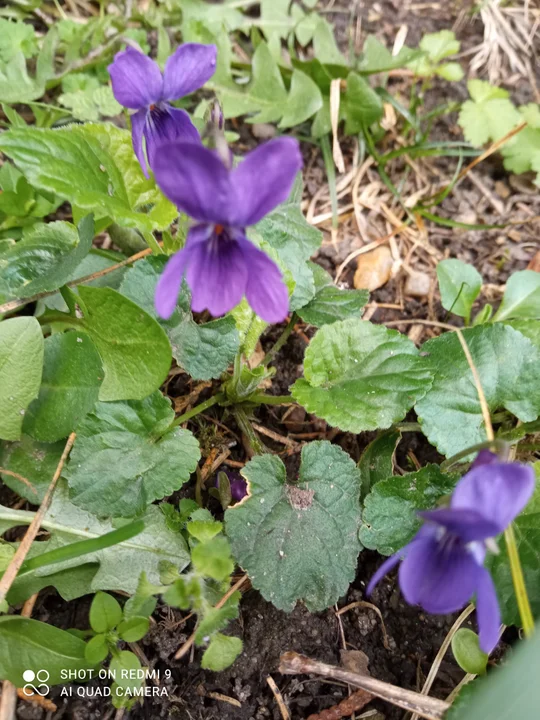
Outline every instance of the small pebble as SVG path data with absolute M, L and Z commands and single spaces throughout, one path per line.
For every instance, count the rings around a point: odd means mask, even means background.
M 388 282 L 392 274 L 393 260 L 389 246 L 382 245 L 372 251 L 359 256 L 357 260 L 357 268 L 354 278 L 354 286 L 358 289 L 362 288 L 371 291 L 378 289 Z
M 407 278 L 404 291 L 406 295 L 417 297 L 424 297 L 428 295 L 431 287 L 431 279 L 425 272 L 412 272 Z
M 273 138 L 276 134 L 276 128 L 274 125 L 267 123 L 257 123 L 252 125 L 251 129 L 253 136 L 261 140 L 265 140 Z
M 470 210 L 464 212 L 458 215 L 454 218 L 456 222 L 467 224 L 478 224 L 478 216 L 474 210 L 470 209 Z

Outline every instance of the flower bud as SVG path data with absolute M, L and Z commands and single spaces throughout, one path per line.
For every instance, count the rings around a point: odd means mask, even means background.
M 237 472 L 230 470 L 226 470 L 217 474 L 214 483 L 215 487 L 219 489 L 220 484 L 219 479 L 219 475 L 226 475 L 230 488 L 230 495 L 233 502 L 237 502 L 243 499 L 247 493 L 247 483 L 243 477 Z
M 220 130 L 223 130 L 224 126 L 224 118 L 222 109 L 218 100 L 215 98 L 210 107 L 209 114 L 209 122 L 211 123 Z

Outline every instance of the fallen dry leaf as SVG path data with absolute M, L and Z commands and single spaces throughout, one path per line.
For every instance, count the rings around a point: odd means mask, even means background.
M 536 253 L 530 261 L 527 267 L 528 270 L 531 270 L 536 272 L 540 272 L 540 251 L 537 251 Z
M 363 651 L 357 650 L 350 650 L 341 650 L 340 655 L 341 665 L 346 669 L 350 671 L 360 673 L 358 674 L 371 675 L 368 668 L 369 664 L 369 658 Z
M 495 191 L 500 198 L 506 199 L 510 196 L 511 192 L 506 183 L 500 180 L 495 182 Z

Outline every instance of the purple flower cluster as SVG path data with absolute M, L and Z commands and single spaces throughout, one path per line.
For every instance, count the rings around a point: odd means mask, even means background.
M 119 52 L 109 67 L 115 97 L 123 105 L 138 112 L 131 116 L 133 147 L 143 170 L 149 176 L 143 146 L 144 137 L 148 163 L 160 188 L 173 203 L 195 221 L 188 233 L 185 247 L 170 258 L 159 281 L 155 298 L 156 309 L 161 318 L 169 318 L 174 311 L 183 278 L 187 280 L 192 296 L 192 309 L 198 313 L 206 309 L 216 317 L 232 309 L 245 297 L 258 316 L 270 323 L 282 322 L 288 314 L 288 292 L 278 265 L 246 237 L 246 228 L 257 223 L 287 198 L 302 164 L 298 142 L 291 138 L 277 138 L 249 153 L 237 167 L 231 168 L 230 158 L 220 157 L 219 153 L 203 146 L 198 133 L 185 111 L 171 107 L 168 103 L 200 88 L 213 74 L 216 62 L 216 46 L 185 44 L 168 59 L 163 75 L 155 62 L 132 48 Z
M 489 654 L 497 644 L 500 621 L 500 613 L 495 588 L 490 574 L 484 565 L 487 550 L 494 546 L 494 538 L 501 533 L 526 506 L 534 490 L 535 480 L 532 468 L 516 463 L 501 463 L 494 454 L 483 450 L 478 456 L 470 471 L 459 481 L 452 496 L 449 508 L 418 513 L 426 522 L 410 543 L 385 561 L 370 581 L 367 591 L 369 596 L 380 579 L 402 560 L 399 570 L 399 585 L 407 602 L 416 605 L 433 614 L 444 614 L 456 611 L 466 605 L 475 593 L 480 645 L 482 650 Z

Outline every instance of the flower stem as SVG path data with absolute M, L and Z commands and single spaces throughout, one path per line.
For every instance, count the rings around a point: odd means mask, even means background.
M 529 600 L 526 588 L 515 537 L 513 526 L 509 525 L 506 529 L 504 534 L 508 555 L 517 603 L 524 632 L 526 637 L 531 637 L 534 631 L 534 622 Z
M 526 588 L 521 564 L 513 528 L 511 524 L 506 529 L 504 533 L 516 599 L 522 624 L 526 637 L 530 637 L 534 631 L 534 623 Z M 492 444 L 496 443 L 488 404 L 482 387 L 481 380 L 465 338 L 461 330 L 455 329 L 471 371 L 478 394 L 484 420 L 485 428 L 488 439 Z M 511 448 L 509 460 L 513 462 L 515 454 L 515 448 Z
M 286 342 L 290 335 L 298 319 L 298 317 L 294 311 L 287 325 L 272 348 L 266 354 L 262 362 L 262 365 L 266 366 L 275 356 L 283 346 Z
M 287 404 L 294 404 L 295 402 L 291 395 L 271 395 L 263 393 L 253 395 L 249 398 L 249 402 L 257 404 L 268 404 L 272 405 Z
M 456 328 L 455 330 L 470 368 L 479 399 L 485 427 L 486 434 L 489 441 L 493 442 L 495 439 L 489 408 L 481 382 L 479 374 L 466 340 L 460 329 Z
M 513 525 L 511 523 L 506 529 L 504 534 L 514 589 L 522 626 L 526 637 L 531 637 L 534 631 L 534 621 L 527 592 L 522 568 L 518 551 Z M 509 450 L 508 457 L 508 461 L 511 462 L 515 461 L 516 445 Z
M 176 418 L 171 425 L 171 428 L 176 427 L 180 425 L 216 404 L 224 400 L 226 396 L 222 393 L 218 393 L 207 400 L 201 403 L 185 413 Z
M 493 441 L 488 441 L 476 444 L 465 449 L 447 459 L 441 463 L 440 467 L 442 472 L 447 472 L 450 468 L 461 460 L 468 457 L 472 454 L 485 449 L 491 449 L 498 452 L 504 452 L 507 448 L 509 444 L 507 441 L 497 438 Z
M 43 326 L 55 323 L 62 323 L 74 327 L 82 327 L 84 323 L 80 318 L 76 318 L 69 314 L 61 311 L 53 311 L 49 312 L 46 312 L 37 318 L 39 323 Z
M 397 423 L 394 427 L 395 430 L 402 432 L 422 432 L 422 427 L 419 423 L 409 422 L 403 422 L 401 423 Z
M 240 406 L 236 406 L 233 412 L 239 427 L 252 452 L 252 454 L 259 455 L 269 452 L 269 451 L 257 435 L 253 427 L 245 410 Z

